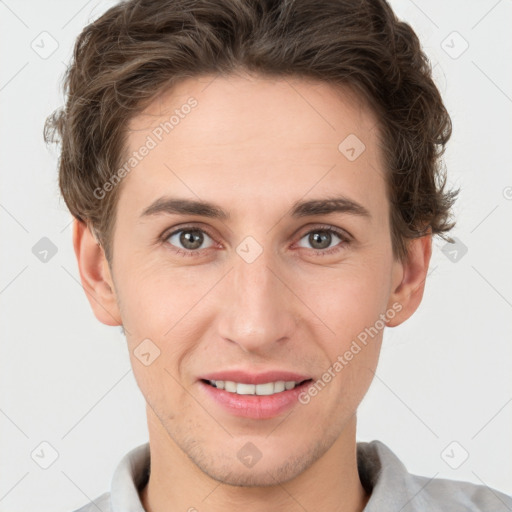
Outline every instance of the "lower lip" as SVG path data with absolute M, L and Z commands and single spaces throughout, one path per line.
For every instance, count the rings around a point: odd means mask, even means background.
M 235 416 L 256 419 L 269 419 L 277 416 L 293 406 L 298 402 L 298 395 L 308 387 L 312 380 L 310 380 L 290 390 L 286 390 L 272 395 L 241 395 L 216 388 L 202 381 L 199 381 L 200 386 L 208 396 L 231 414 Z

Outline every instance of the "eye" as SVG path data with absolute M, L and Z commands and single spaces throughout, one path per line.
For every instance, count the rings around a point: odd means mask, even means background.
M 342 250 L 344 246 L 350 243 L 349 237 L 339 230 L 329 227 L 319 227 L 307 232 L 300 240 L 306 240 L 306 243 L 311 245 L 311 249 L 318 254 L 330 254 Z M 300 248 L 305 246 L 299 243 Z M 339 242 L 335 242 L 337 238 Z
M 170 244 L 177 253 L 188 255 L 194 255 L 194 253 L 200 253 L 200 251 L 213 247 L 214 243 L 212 238 L 202 229 L 195 227 L 185 227 L 164 236 L 164 240 Z M 206 240 L 210 240 L 211 244 L 206 247 L 202 247 Z
M 164 234 L 161 238 L 163 242 L 169 246 L 176 254 L 187 256 L 194 256 L 199 255 L 215 246 L 215 242 L 211 236 L 203 229 L 196 226 L 186 226 L 175 230 L 168 234 Z M 351 241 L 350 236 L 343 231 L 329 226 L 321 226 L 307 232 L 301 238 L 298 245 L 307 249 L 308 247 L 303 245 L 304 241 L 311 246 L 309 249 L 318 255 L 325 255 L 334 253 L 343 250 Z

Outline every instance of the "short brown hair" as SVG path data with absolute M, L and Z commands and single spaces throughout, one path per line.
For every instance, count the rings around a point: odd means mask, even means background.
M 55 111 L 47 120 L 45 127 L 46 142 L 60 140 L 59 185 L 66 204 L 74 217 L 90 224 L 104 249 L 109 263 L 113 255 L 111 245 L 120 185 L 100 200 L 94 192 L 107 183 L 120 165 L 126 142 L 128 122 L 157 95 L 183 79 L 209 74 L 226 75 L 239 69 L 266 76 L 307 78 L 354 89 L 378 115 L 379 132 L 387 176 L 387 191 L 390 204 L 390 226 L 394 256 L 403 260 L 407 254 L 407 240 L 432 232 L 451 242 L 446 233 L 455 225 L 450 220 L 450 210 L 459 191 L 445 191 L 446 177 L 440 158 L 451 135 L 451 121 L 433 79 L 431 66 L 413 29 L 407 23 L 398 20 L 386 0 L 131 0 L 117 4 L 82 31 L 75 44 L 73 60 L 64 77 L 65 108 Z

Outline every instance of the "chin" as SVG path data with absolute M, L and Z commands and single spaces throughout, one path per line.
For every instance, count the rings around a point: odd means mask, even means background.
M 296 477 L 302 472 L 302 468 L 298 467 L 293 468 L 291 467 L 275 466 L 267 468 L 260 467 L 259 469 L 254 468 L 240 469 L 240 465 L 237 460 L 228 468 L 224 468 L 204 466 L 200 464 L 195 463 L 203 472 L 216 481 L 223 484 L 238 487 L 267 487 L 282 484 Z
M 325 452 L 329 448 L 322 443 L 301 454 L 297 454 L 296 448 L 288 455 L 284 454 L 278 459 L 275 453 L 272 459 L 263 457 L 251 467 L 246 467 L 236 458 L 230 458 L 223 454 L 214 455 L 207 460 L 204 454 L 188 453 L 189 457 L 200 470 L 211 478 L 222 484 L 240 487 L 265 487 L 283 484 L 297 477 L 315 463 Z

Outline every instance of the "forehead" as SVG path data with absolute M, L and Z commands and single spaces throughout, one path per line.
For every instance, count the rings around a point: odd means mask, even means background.
M 129 126 L 130 132 L 145 131 L 168 121 L 172 124 L 172 138 L 181 144 L 175 146 L 176 151 L 198 145 L 202 148 L 215 147 L 224 144 L 240 144 L 248 141 L 247 137 L 280 145 L 312 144 L 330 146 L 351 133 L 358 133 L 362 138 L 377 137 L 377 118 L 358 93 L 347 86 L 335 87 L 326 83 L 302 78 L 273 78 L 234 74 L 227 76 L 205 76 L 180 81 L 171 90 L 160 93 L 143 112 L 132 119 Z M 194 132 L 194 138 L 186 140 L 189 133 L 179 140 L 179 132 L 188 129 Z M 188 107 L 192 99 L 196 105 Z
M 140 212 L 158 194 L 167 192 L 184 196 L 224 201 L 246 208 L 267 208 L 274 199 L 291 203 L 310 192 L 315 196 L 330 194 L 334 187 L 364 204 L 382 202 L 385 189 L 377 117 L 352 90 L 310 80 L 286 78 L 275 79 L 234 75 L 229 77 L 209 76 L 184 80 L 165 93 L 159 95 L 143 112 L 132 119 L 129 125 L 126 158 L 146 145 L 152 146 L 124 180 L 121 200 L 129 200 Z

